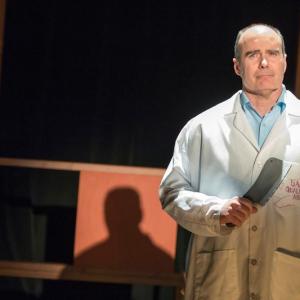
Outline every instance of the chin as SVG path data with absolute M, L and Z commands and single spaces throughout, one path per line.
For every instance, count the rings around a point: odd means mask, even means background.
M 274 90 L 281 89 L 282 85 L 281 83 L 279 84 L 272 82 L 274 83 L 268 82 L 262 82 L 258 84 L 257 83 L 257 88 L 260 89 Z

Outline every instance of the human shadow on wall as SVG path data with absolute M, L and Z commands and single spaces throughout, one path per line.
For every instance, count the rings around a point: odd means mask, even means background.
M 109 235 L 106 240 L 97 244 L 74 259 L 76 259 L 77 266 L 96 267 L 112 270 L 131 271 L 135 271 L 145 273 L 173 272 L 173 259 L 163 250 L 153 243 L 150 237 L 140 229 L 140 225 L 143 219 L 143 213 L 141 208 L 139 196 L 137 192 L 131 188 L 124 187 L 111 190 L 106 197 L 104 204 L 105 221 Z

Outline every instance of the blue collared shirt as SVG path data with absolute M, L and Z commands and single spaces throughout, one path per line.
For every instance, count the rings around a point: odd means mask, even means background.
M 286 105 L 284 98 L 286 90 L 284 86 L 282 92 L 278 100 L 271 110 L 266 115 L 262 117 L 259 115 L 251 104 L 248 98 L 244 92 L 241 93 L 240 99 L 242 107 L 250 124 L 255 136 L 257 140 L 258 146 L 261 147 L 265 141 L 272 128 L 276 121 L 285 109 Z

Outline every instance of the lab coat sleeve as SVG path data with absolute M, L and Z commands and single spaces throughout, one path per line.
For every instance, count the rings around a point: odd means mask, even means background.
M 178 137 L 175 144 L 174 153 L 170 163 L 162 180 L 160 188 L 160 197 L 163 208 L 168 214 L 176 220 L 178 224 L 195 234 L 203 236 L 216 236 L 229 234 L 234 229 L 220 224 L 220 212 L 224 204 L 230 199 L 224 199 L 211 195 L 207 195 L 197 191 L 196 185 L 199 184 L 200 179 L 201 143 L 201 128 L 195 131 L 190 132 L 188 124 L 181 132 Z

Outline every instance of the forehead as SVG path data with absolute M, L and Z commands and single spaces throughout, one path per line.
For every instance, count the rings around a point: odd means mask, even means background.
M 244 47 L 258 45 L 264 43 L 262 44 L 267 44 L 271 47 L 280 47 L 282 46 L 282 42 L 280 37 L 275 31 L 270 28 L 263 26 L 257 26 L 250 28 L 244 32 L 241 36 L 239 41 L 239 45 L 243 48 Z

